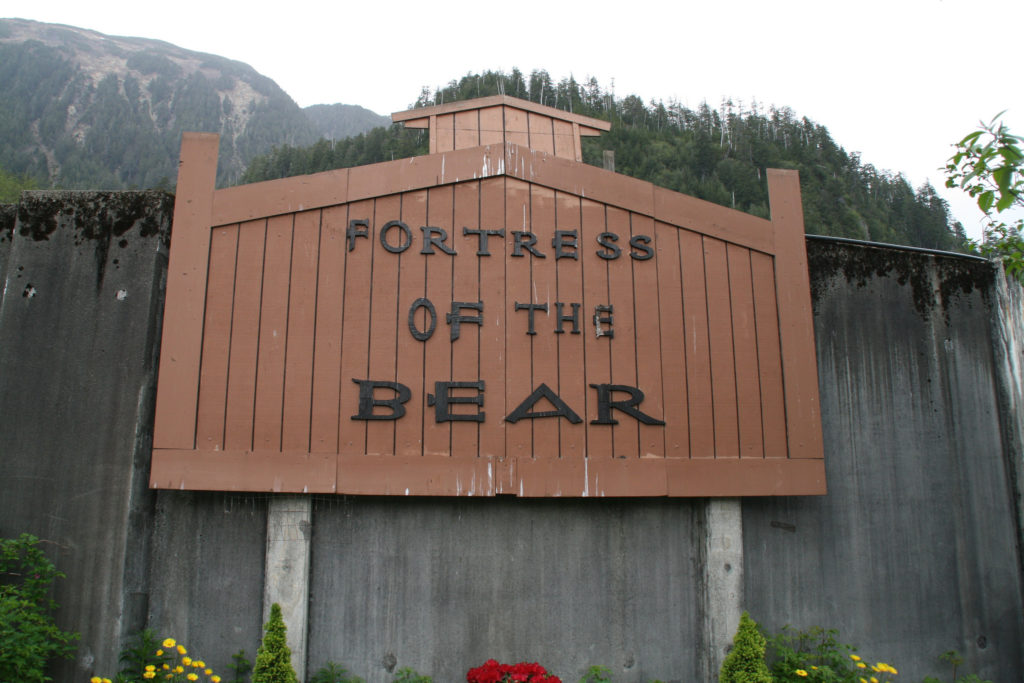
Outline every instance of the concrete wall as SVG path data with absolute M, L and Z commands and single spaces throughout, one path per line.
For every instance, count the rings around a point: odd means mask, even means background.
M 59 623 L 84 634 L 76 662 L 55 668 L 56 681 L 86 680 L 91 673 L 112 674 L 123 638 L 146 625 L 184 641 L 222 674 L 239 648 L 254 658 L 269 596 L 309 593 L 306 657 L 311 672 L 331 659 L 375 683 L 407 665 L 450 682 L 487 658 L 538 660 L 569 682 L 594 663 L 610 666 L 617 682 L 712 681 L 740 607 L 774 631 L 783 625 L 836 627 L 868 657 L 896 663 L 904 681 L 940 673 L 934 657 L 951 648 L 966 653 L 967 668 L 999 682 L 1024 678 L 1020 538 L 1024 320 L 1021 288 L 982 261 L 830 241 L 808 240 L 830 493 L 825 497 L 748 499 L 740 501 L 319 498 L 293 542 L 310 556 L 310 572 L 282 571 L 274 545 L 283 534 L 268 495 L 149 492 L 145 484 L 171 198 L 153 193 L 24 194 L 15 227 L 0 210 L 0 412 L 0 536 L 34 532 L 69 578 L 58 585 Z

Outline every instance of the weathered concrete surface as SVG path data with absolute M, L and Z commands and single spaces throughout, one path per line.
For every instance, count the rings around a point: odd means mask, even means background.
M 953 648 L 966 656 L 965 670 L 996 681 L 1022 680 L 1024 671 L 1022 604 L 1012 488 L 1007 476 L 1007 453 L 1000 421 L 990 321 L 993 266 L 979 261 L 808 240 L 814 306 L 829 493 L 824 497 L 744 500 L 743 509 L 746 605 L 753 617 L 774 632 L 787 623 L 803 629 L 815 625 L 840 629 L 840 640 L 858 645 L 866 657 L 896 664 L 901 679 L 920 680 L 925 674 L 947 674 L 935 657 Z
M 160 491 L 157 496 L 153 533 L 148 626 L 162 637 L 170 636 L 186 644 L 193 656 L 199 656 L 225 680 L 231 680 L 231 655 L 242 648 L 252 663 L 262 636 L 262 604 L 268 500 L 266 496 L 196 492 Z
M 312 528 L 312 498 L 308 495 L 282 495 L 272 497 L 269 502 L 266 530 L 266 566 L 263 601 L 263 622 L 269 621 L 272 604 L 279 603 L 287 632 L 287 638 L 294 667 L 298 675 L 300 683 L 306 679 L 304 664 L 306 660 L 309 589 L 310 552 Z
M 703 648 L 704 659 L 701 680 L 712 681 L 716 679 L 722 663 L 732 644 L 744 606 L 743 595 L 743 559 L 742 508 L 740 499 L 708 499 L 705 504 L 704 540 L 705 552 L 701 563 L 705 574 L 702 593 L 702 627 L 707 647 Z
M 85 680 L 94 672 L 115 672 L 121 635 L 144 625 L 147 544 L 151 499 L 146 483 L 166 253 L 173 199 L 164 193 L 29 193 L 23 193 L 7 257 L 0 311 L 0 443 L 0 534 L 9 537 L 26 531 L 44 539 L 47 553 L 69 577 L 57 584 L 58 624 L 82 634 L 76 662 L 64 662 L 53 672 L 57 680 Z
M 392 672 L 408 665 L 441 681 L 464 681 L 466 670 L 493 657 L 503 662 L 538 661 L 566 681 L 577 681 L 589 665 L 602 664 L 611 668 L 618 683 L 697 680 L 701 654 L 700 601 L 703 500 L 560 500 L 347 498 L 315 501 L 308 671 L 313 672 L 328 660 L 339 661 L 371 683 L 393 680 Z

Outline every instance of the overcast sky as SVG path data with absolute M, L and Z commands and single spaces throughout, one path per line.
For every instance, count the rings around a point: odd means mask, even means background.
M 980 213 L 962 193 L 946 190 L 940 168 L 951 153 L 951 146 L 978 122 L 1008 109 L 1004 118 L 1016 133 L 1024 133 L 1024 90 L 1020 82 L 1018 35 L 1024 23 L 1024 0 L 863 0 L 841 4 L 821 0 L 647 1 L 577 3 L 530 0 L 495 2 L 308 2 L 301 0 L 263 5 L 190 0 L 144 5 L 124 0 L 49 0 L 19 8 L 20 18 L 77 26 L 108 34 L 151 38 L 245 62 L 275 81 L 302 106 L 337 102 L 361 105 L 381 114 L 404 110 L 415 100 L 422 86 L 435 87 L 473 71 L 546 68 L 555 82 L 572 74 L 579 80 L 592 76 L 621 97 L 634 93 L 645 100 L 674 98 L 692 108 L 706 100 L 714 108 L 727 96 L 738 102 L 785 106 L 827 127 L 838 144 L 879 168 L 904 173 L 915 187 L 930 179 L 972 235 L 980 234 Z

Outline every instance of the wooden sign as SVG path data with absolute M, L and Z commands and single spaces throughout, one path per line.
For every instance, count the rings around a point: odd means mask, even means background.
M 432 134 L 433 155 L 215 191 L 217 135 L 185 134 L 172 238 L 151 479 L 156 488 L 393 495 L 646 496 L 821 495 L 825 486 L 814 342 L 798 181 L 795 172 L 768 171 L 772 220 L 757 218 L 577 162 L 579 134 L 608 124 L 507 97 L 395 115 L 408 121 L 459 124 L 450 136 Z M 547 152 L 528 148 L 539 131 L 551 142 Z

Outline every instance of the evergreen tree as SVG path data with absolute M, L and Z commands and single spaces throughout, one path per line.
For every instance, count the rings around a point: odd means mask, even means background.
M 290 660 L 291 654 L 290 649 L 287 645 L 286 628 L 282 618 L 281 609 L 279 603 L 273 603 L 271 610 L 270 618 L 265 627 L 265 635 L 257 653 L 256 663 L 253 670 L 252 683 L 297 683 L 298 679 Z
M 773 679 L 765 662 L 766 640 L 757 629 L 757 624 L 749 616 L 747 612 L 743 612 L 738 629 L 733 642 L 733 647 L 723 662 L 719 678 L 720 683 L 772 683 Z

